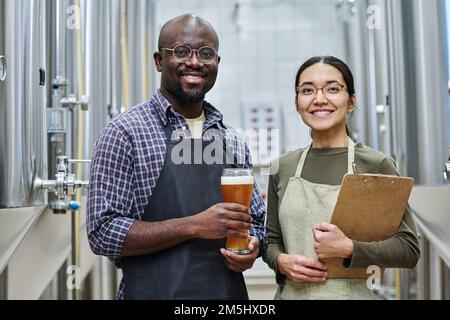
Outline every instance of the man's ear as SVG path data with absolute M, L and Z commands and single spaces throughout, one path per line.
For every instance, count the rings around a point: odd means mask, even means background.
M 157 52 L 159 51 L 153 53 L 155 54 L 153 55 L 155 63 L 156 68 L 158 72 L 162 72 L 163 67 L 162 66 L 162 57 L 161 52 Z
M 221 59 L 220 55 L 219 57 L 218 55 L 218 65 L 220 63 Z

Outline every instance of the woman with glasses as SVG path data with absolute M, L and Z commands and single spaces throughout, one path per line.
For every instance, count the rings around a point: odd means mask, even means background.
M 359 173 L 365 173 L 398 175 L 395 163 L 390 157 L 353 140 L 345 120 L 355 109 L 356 99 L 352 73 L 345 63 L 332 56 L 309 58 L 298 70 L 295 81 L 296 96 L 295 101 L 296 107 L 305 124 L 311 128 L 312 143 L 306 148 L 287 153 L 278 159 L 277 170 L 269 179 L 267 221 L 268 245 L 264 260 L 276 271 L 278 287 L 275 299 L 372 299 L 373 295 L 365 279 L 327 279 L 327 266 L 318 260 L 328 258 L 344 258 L 344 267 L 355 268 L 365 268 L 369 266 L 413 268 L 417 263 L 419 256 L 419 246 L 414 222 L 409 206 L 405 211 L 402 222 L 396 235 L 384 241 L 370 242 L 363 242 L 350 239 L 336 226 L 329 223 L 343 176 L 355 166 Z

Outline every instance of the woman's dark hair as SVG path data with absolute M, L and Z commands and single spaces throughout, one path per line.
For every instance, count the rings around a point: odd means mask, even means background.
M 297 72 L 295 80 L 295 88 L 294 86 L 295 92 L 298 85 L 299 79 L 304 70 L 313 65 L 317 63 L 321 63 L 330 65 L 334 67 L 340 71 L 344 79 L 346 87 L 350 97 L 351 97 L 355 94 L 354 81 L 352 73 L 349 67 L 341 60 L 333 56 L 316 56 L 309 59 L 302 64 Z M 346 130 L 348 135 L 353 139 L 353 137 L 346 122 Z

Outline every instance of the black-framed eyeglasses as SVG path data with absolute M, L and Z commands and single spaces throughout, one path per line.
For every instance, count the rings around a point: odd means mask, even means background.
M 184 44 L 180 44 L 171 49 L 172 48 L 159 48 L 162 50 L 171 51 L 174 58 L 177 63 L 184 63 L 190 60 L 193 52 L 197 52 L 197 56 L 199 61 L 204 64 L 209 64 L 214 62 L 218 54 L 218 53 L 214 48 L 207 46 L 202 47 L 198 49 L 193 49 L 189 46 Z
M 296 87 L 296 93 L 301 97 L 308 98 L 315 97 L 317 94 L 319 90 L 323 92 L 322 93 L 326 98 L 331 99 L 338 97 L 340 94 L 346 90 L 345 86 L 337 82 L 336 83 L 332 83 L 328 85 L 321 88 L 318 88 L 311 84 L 304 84 L 300 86 Z

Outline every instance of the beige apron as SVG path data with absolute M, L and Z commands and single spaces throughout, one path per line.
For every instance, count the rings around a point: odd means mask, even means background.
M 279 219 L 286 253 L 300 255 L 316 260 L 319 259 L 314 251 L 312 226 L 324 222 L 329 222 L 336 203 L 340 185 L 335 186 L 313 183 L 301 178 L 301 175 L 307 155 L 312 144 L 302 153 L 295 175 L 290 179 L 279 209 Z M 329 279 L 323 283 L 295 283 L 286 278 L 285 283 L 279 286 L 274 299 L 374 299 L 364 279 Z M 348 173 L 352 173 L 352 165 L 354 161 L 354 154 L 355 144 L 349 137 L 348 142 Z

